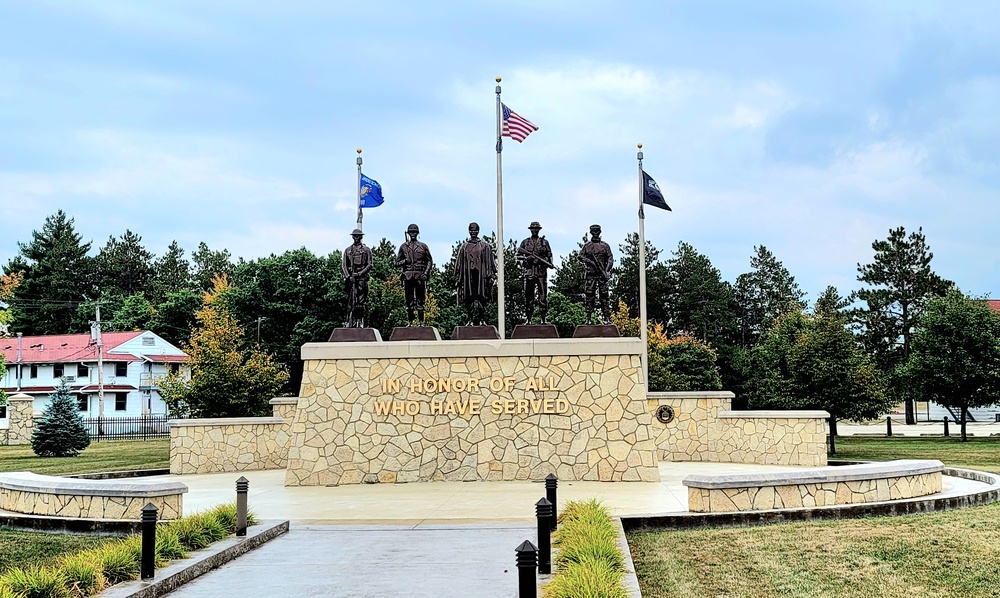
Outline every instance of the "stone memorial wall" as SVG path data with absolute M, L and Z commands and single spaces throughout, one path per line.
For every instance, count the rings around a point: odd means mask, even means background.
M 286 485 L 315 485 L 446 480 L 540 480 L 552 472 L 562 480 L 659 481 L 652 413 L 647 409 L 644 385 L 639 383 L 641 340 L 630 338 L 606 339 L 558 339 L 341 344 L 317 343 L 303 346 L 304 375 L 289 448 Z

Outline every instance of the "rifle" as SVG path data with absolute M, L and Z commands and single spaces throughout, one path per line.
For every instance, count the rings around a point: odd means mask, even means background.
M 517 251 L 519 257 L 530 257 L 535 259 L 545 265 L 549 268 L 557 268 L 551 262 L 543 258 L 535 253 L 519 248 Z

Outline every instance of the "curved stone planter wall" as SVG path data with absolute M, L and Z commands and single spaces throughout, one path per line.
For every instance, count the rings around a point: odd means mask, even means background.
M 689 510 L 693 512 L 713 513 L 869 503 L 912 498 L 941 492 L 943 464 L 935 460 L 900 460 L 887 462 L 780 472 L 704 475 L 690 475 L 682 481 L 688 488 Z
M 158 518 L 165 521 L 182 517 L 182 495 L 189 490 L 185 485 L 177 482 L 119 481 L 74 479 L 40 475 L 27 472 L 0 473 L 0 509 L 26 514 L 70 518 L 122 520 L 138 520 L 145 505 L 150 502 L 158 508 Z

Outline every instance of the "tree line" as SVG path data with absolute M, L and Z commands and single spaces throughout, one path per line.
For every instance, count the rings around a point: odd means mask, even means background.
M 859 288 L 844 294 L 832 287 L 823 290 L 813 305 L 780 260 L 763 245 L 754 247 L 747 270 L 728 283 L 708 257 L 683 240 L 668 255 L 646 240 L 650 383 L 653 390 L 734 390 L 739 408 L 824 408 L 837 419 L 878 417 L 894 404 L 905 403 L 908 423 L 915 422 L 914 400 L 930 397 L 940 402 L 951 400 L 942 392 L 932 393 L 914 379 L 919 368 L 911 363 L 915 350 L 926 356 L 928 344 L 917 340 L 925 314 L 936 313 L 933 302 L 960 299 L 994 317 L 984 304 L 956 294 L 955 285 L 932 272 L 932 254 L 922 230 L 908 232 L 901 226 L 873 244 L 873 261 L 858 265 Z M 241 334 L 235 343 L 245 363 L 266 354 L 288 376 L 280 378 L 279 392 L 297 394 L 301 378 L 300 345 L 324 340 L 347 319 L 340 250 L 320 257 L 304 247 L 251 260 L 234 259 L 229 252 L 200 243 L 190 256 L 174 241 L 158 256 L 144 246 L 141 237 L 128 229 L 96 250 L 77 233 L 72 217 L 58 210 L 19 247 L 19 254 L 5 265 L 0 290 L 9 297 L 8 330 L 32 335 L 88 332 L 99 302 L 105 331 L 149 329 L 188 350 L 205 326 L 206 298 L 225 297 L 210 309 L 224 309 Z M 403 289 L 395 264 L 397 247 L 385 237 L 373 245 L 368 324 L 386 333 L 406 323 Z M 578 256 L 586 238 L 559 261 L 550 281 L 548 320 L 567 338 L 583 320 L 584 270 Z M 631 232 L 619 245 L 610 288 L 616 323 L 624 334 L 638 335 L 638 236 Z M 466 317 L 454 291 L 456 242 L 448 259 L 437 266 L 429 279 L 426 318 L 446 338 Z M 515 241 L 505 244 L 507 330 L 525 319 Z M 995 401 L 1000 397 L 981 384 L 966 406 Z M 239 415 L 266 410 L 266 402 L 244 410 Z M 495 236 L 484 238 L 495 247 Z M 487 313 L 496 314 L 495 301 Z

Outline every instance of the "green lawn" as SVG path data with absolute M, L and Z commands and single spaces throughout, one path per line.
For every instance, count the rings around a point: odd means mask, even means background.
M 46 564 L 65 554 L 72 553 L 99 545 L 115 539 L 107 536 L 77 535 L 23 531 L 0 527 L 0 573 L 13 566 L 22 566 L 26 564 Z
M 779 596 L 800 597 L 825 597 L 1000 596 L 1000 504 L 986 506 L 943 513 L 824 522 L 784 524 L 750 528 L 710 529 L 629 534 L 629 541 L 644 598 L 713 596 L 766 598 Z
M 54 475 L 159 468 L 167 468 L 169 464 L 169 439 L 142 441 L 117 441 L 93 443 L 78 456 L 58 458 L 53 457 L 43 458 L 36 456 L 32 451 L 30 445 L 0 446 L 0 472 L 13 471 L 29 471 L 37 473 Z
M 937 459 L 949 466 L 974 469 L 996 473 L 1000 473 L 1000 437 L 969 437 L 968 442 L 962 443 L 959 438 L 951 437 L 874 437 L 838 436 L 836 441 L 837 451 L 836 455 L 830 455 L 831 459 L 877 461 L 900 459 Z
M 751 528 L 727 528 L 629 534 L 629 542 L 645 598 L 676 596 L 714 596 L 766 598 L 780 596 L 825 597 L 1000 596 L 1000 504 L 956 511 L 903 517 L 885 517 L 825 522 L 784 524 Z M 906 438 L 838 437 L 836 459 L 850 460 L 937 459 L 948 465 L 1000 473 L 1000 438 L 971 437 L 966 444 L 955 438 L 931 437 Z

